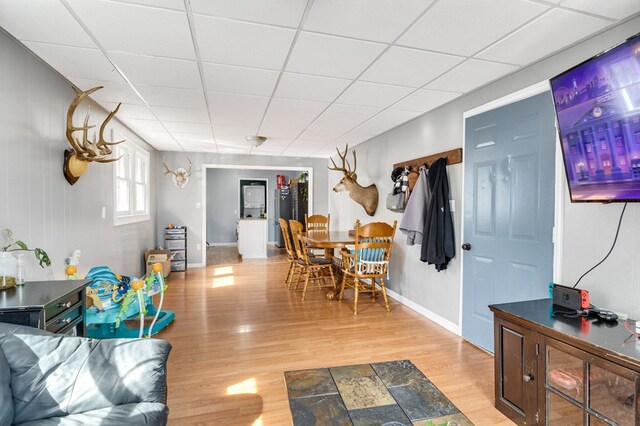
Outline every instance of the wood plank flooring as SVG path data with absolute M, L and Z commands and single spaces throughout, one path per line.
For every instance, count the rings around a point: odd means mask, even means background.
M 253 425 L 291 425 L 291 420 L 283 371 L 407 359 L 411 360 L 475 425 L 513 424 L 493 407 L 493 357 L 473 346 L 392 299 L 389 314 L 380 302 L 371 303 L 366 296 L 359 302 L 359 314 L 354 318 L 351 309 L 352 294 L 347 294 L 343 302 L 325 300 L 323 290 L 311 287 L 304 302 L 300 300 L 301 293 L 285 289 L 283 281 L 288 264 L 270 260 L 211 266 L 171 274 L 164 307 L 175 311 L 176 321 L 157 336 L 169 341 L 173 346 L 168 365 L 170 424 Z

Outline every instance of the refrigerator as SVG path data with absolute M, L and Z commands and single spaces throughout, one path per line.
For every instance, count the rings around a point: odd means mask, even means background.
M 288 221 L 291 219 L 299 220 L 304 226 L 304 217 L 308 210 L 308 183 L 295 183 L 289 188 L 276 189 L 274 202 L 275 210 L 275 217 L 274 224 L 276 231 L 275 236 L 276 246 L 281 248 L 285 247 L 283 238 L 278 219 L 282 218 Z
M 275 227 L 275 236 L 276 246 L 281 248 L 286 246 L 285 245 L 279 222 L 279 219 L 282 218 L 288 221 L 292 218 L 292 210 L 291 193 L 289 188 L 275 189 L 275 198 L 274 202 L 275 210 L 275 219 L 274 223 Z

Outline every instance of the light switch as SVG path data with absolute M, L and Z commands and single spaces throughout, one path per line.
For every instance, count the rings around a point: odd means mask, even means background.
M 196 248 L 199 252 L 201 249 L 201 244 L 196 244 Z
M 196 202 L 196 208 L 199 209 L 201 208 L 201 202 Z
M 102 219 L 106 219 L 106 206 L 102 206 L 101 211 L 101 217 Z
M 450 210 L 452 213 L 455 212 L 455 200 L 451 199 L 450 201 L 449 199 L 450 206 Z

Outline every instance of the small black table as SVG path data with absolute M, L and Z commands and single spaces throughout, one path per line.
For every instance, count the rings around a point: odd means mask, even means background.
M 86 303 L 85 288 L 92 280 L 66 280 L 58 281 L 28 282 L 24 285 L 0 291 L 0 322 L 5 322 L 33 327 L 59 334 L 67 334 L 79 336 L 85 336 L 85 317 Z

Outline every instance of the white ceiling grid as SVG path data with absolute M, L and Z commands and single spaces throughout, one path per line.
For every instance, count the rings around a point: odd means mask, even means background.
M 640 0 L 248 0 L 0 0 L 0 26 L 83 90 L 98 85 L 106 87 L 91 96 L 109 111 L 122 101 L 118 118 L 159 150 L 327 157 L 348 143 L 352 146 L 367 140 L 640 12 Z M 250 147 L 244 136 L 260 134 L 269 138 L 261 147 Z

